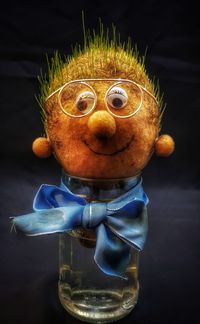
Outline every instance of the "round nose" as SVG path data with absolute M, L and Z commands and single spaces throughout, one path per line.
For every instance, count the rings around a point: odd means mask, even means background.
M 103 111 L 98 111 L 92 114 L 89 118 L 88 123 L 88 127 L 92 134 L 93 133 L 96 137 L 101 138 L 109 138 L 113 136 L 115 134 L 116 130 L 116 126 L 115 119 L 106 111 L 105 111 L 101 110 Z

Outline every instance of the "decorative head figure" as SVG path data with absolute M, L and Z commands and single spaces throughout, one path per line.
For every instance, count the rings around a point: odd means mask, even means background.
M 52 152 L 66 173 L 75 176 L 89 178 L 124 178 L 134 176 L 141 172 L 149 160 L 155 148 L 158 155 L 168 155 L 174 150 L 174 144 L 172 138 L 166 134 L 159 138 L 160 125 L 163 109 L 162 99 L 158 88 L 148 77 L 144 67 L 144 60 L 140 58 L 136 50 L 132 49 L 129 42 L 124 46 L 114 38 L 110 42 L 101 27 L 100 35 L 95 35 L 91 38 L 87 36 L 83 50 L 76 50 L 74 55 L 63 62 L 57 53 L 49 65 L 49 80 L 41 80 L 42 90 L 41 103 L 45 128 L 47 139 L 40 138 L 33 142 L 33 150 L 39 157 L 46 157 Z

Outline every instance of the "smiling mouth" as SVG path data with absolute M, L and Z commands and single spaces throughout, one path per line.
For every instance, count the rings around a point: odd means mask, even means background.
M 113 156 L 123 152 L 130 147 L 130 146 L 133 141 L 134 137 L 132 136 L 129 142 L 126 143 L 125 146 L 124 146 L 118 150 L 114 152 L 110 153 L 104 153 L 95 151 L 93 148 L 92 149 L 90 145 L 85 139 L 83 142 L 88 148 L 90 151 L 98 155 L 111 156 Z

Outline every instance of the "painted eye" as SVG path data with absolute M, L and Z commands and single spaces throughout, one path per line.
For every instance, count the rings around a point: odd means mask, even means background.
M 108 92 L 107 97 L 107 102 L 112 108 L 116 109 L 120 109 L 124 107 L 127 103 L 128 99 L 128 96 L 125 90 L 121 88 L 116 86 L 117 87 L 114 87 Z
M 82 114 L 86 114 L 87 112 L 91 110 L 92 106 L 94 105 L 95 99 L 94 94 L 92 92 L 88 91 L 83 91 L 85 92 L 80 93 L 76 100 L 76 107 Z

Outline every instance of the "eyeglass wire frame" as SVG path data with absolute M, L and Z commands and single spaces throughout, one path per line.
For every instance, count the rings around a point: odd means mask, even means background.
M 82 118 L 88 115 L 95 109 L 97 101 L 97 95 L 93 87 L 88 84 L 87 82 L 104 81 L 117 81 L 112 85 L 110 86 L 106 92 L 104 99 L 105 104 L 107 109 L 110 114 L 117 118 L 121 118 L 124 119 L 129 118 L 135 115 L 140 109 L 143 103 L 143 91 L 144 91 L 153 98 L 157 105 L 159 106 L 157 99 L 144 87 L 134 81 L 128 79 L 124 79 L 118 78 L 119 79 L 111 78 L 89 78 L 87 79 L 80 79 L 74 80 L 67 82 L 62 86 L 53 92 L 46 98 L 45 102 L 47 102 L 54 94 L 58 93 L 58 102 L 60 107 L 64 114 L 65 114 L 73 118 Z M 116 114 L 111 111 L 106 100 L 106 98 L 109 92 L 112 88 L 116 86 L 125 83 L 131 83 L 135 85 L 140 91 L 141 96 L 140 97 L 140 102 L 137 108 L 134 112 L 130 114 L 125 116 L 119 115 Z M 77 83 L 85 85 L 93 92 L 94 96 L 94 102 L 91 108 L 87 113 L 79 115 L 73 115 L 66 111 L 63 107 L 60 96 L 62 92 L 63 89 L 70 84 L 75 84 L 73 83 Z

